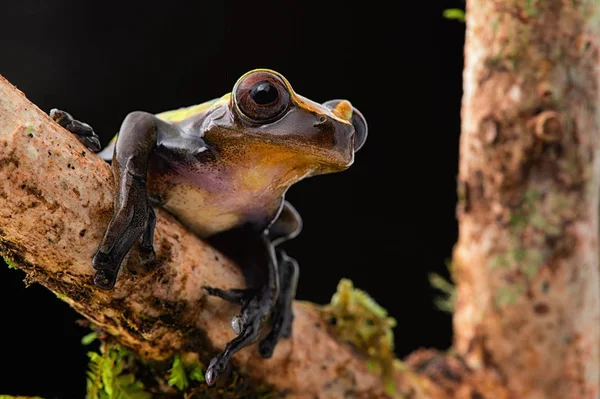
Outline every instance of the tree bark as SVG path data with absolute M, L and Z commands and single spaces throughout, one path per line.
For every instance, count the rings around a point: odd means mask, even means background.
M 598 64 L 599 44 L 598 2 L 587 0 L 468 0 L 467 5 L 467 23 L 459 173 L 459 239 L 454 252 L 454 272 L 458 283 L 457 306 L 454 321 L 456 351 L 473 371 L 484 370 L 504 385 L 511 398 L 598 398 L 600 373 L 600 287 L 598 253 L 598 192 L 600 179 L 598 90 L 599 76 Z
M 102 292 L 93 286 L 91 260 L 113 212 L 113 181 L 109 165 L 84 148 L 79 141 L 26 99 L 24 95 L 0 76 L 0 235 L 0 253 L 27 273 L 27 282 L 38 282 L 59 295 L 78 312 L 148 362 L 166 360 L 177 352 L 187 357 L 197 355 L 204 364 L 234 336 L 229 322 L 238 309 L 223 300 L 205 295 L 201 287 L 205 285 L 227 288 L 245 286 L 242 274 L 235 265 L 184 228 L 166 212 L 158 209 L 155 242 L 157 262 L 149 268 L 142 266 L 136 246 L 125 260 L 115 290 Z M 288 398 L 390 398 L 379 376 L 367 370 L 366 359 L 350 347 L 336 340 L 318 310 L 309 304 L 296 302 L 294 306 L 295 320 L 292 338 L 280 341 L 271 360 L 261 359 L 255 347 L 246 348 L 234 356 L 234 366 L 257 384 L 266 384 Z M 412 386 L 403 373 L 396 372 L 398 390 Z M 220 381 L 227 383 L 225 374 Z

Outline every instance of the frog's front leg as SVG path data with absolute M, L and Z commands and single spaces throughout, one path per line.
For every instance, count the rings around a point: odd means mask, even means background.
M 92 260 L 93 267 L 97 270 L 94 279 L 95 285 L 103 289 L 112 289 L 115 285 L 118 272 L 123 259 L 133 245 L 149 228 L 153 230 L 154 215 L 146 193 L 146 175 L 149 156 L 156 146 L 158 136 L 156 118 L 151 114 L 140 112 L 133 112 L 126 117 L 119 132 L 112 164 L 113 175 L 116 189 L 114 205 L 114 213 L 101 243 Z M 144 242 L 146 248 L 152 244 L 148 240 L 152 238 L 150 233 L 146 233 Z
M 93 266 L 97 271 L 93 281 L 99 288 L 110 289 L 114 287 L 122 261 L 135 242 L 141 238 L 140 251 L 149 258 L 153 259 L 153 236 L 156 219 L 146 191 L 146 178 L 150 156 L 157 147 L 158 142 L 167 145 L 171 142 L 188 146 L 190 152 L 205 149 L 204 142 L 199 138 L 195 139 L 189 138 L 187 143 L 182 143 L 182 134 L 177 126 L 163 121 L 148 113 L 136 111 L 129 114 L 125 119 L 118 134 L 111 166 L 115 183 L 114 213 L 101 243 L 92 260 Z
M 274 349 L 280 338 L 286 338 L 291 336 L 293 316 L 292 303 L 295 296 L 298 278 L 298 267 L 297 262 L 275 247 L 280 243 L 294 237 L 301 231 L 301 220 L 298 214 L 290 204 L 285 202 L 281 212 L 273 224 L 260 237 L 262 250 L 265 257 L 264 261 L 267 265 L 266 273 L 260 286 L 256 286 L 256 277 L 250 274 L 257 269 L 248 266 L 260 262 L 259 258 L 245 259 L 246 279 L 250 288 L 223 290 L 217 288 L 205 287 L 206 291 L 211 295 L 215 295 L 227 300 L 241 304 L 242 309 L 239 315 L 233 317 L 231 324 L 234 332 L 239 335 L 225 346 L 225 350 L 211 360 L 205 376 L 208 385 L 212 385 L 224 370 L 233 354 L 256 341 L 269 316 L 271 320 L 271 330 L 259 345 L 259 353 L 265 358 L 271 357 Z M 257 243 L 248 242 L 247 245 L 257 245 Z
M 78 139 L 81 142 L 90 150 L 94 152 L 99 152 L 101 149 L 101 145 L 99 138 L 90 125 L 87 124 L 74 119 L 70 113 L 54 108 L 49 113 L 50 117 L 64 128 L 74 134 Z

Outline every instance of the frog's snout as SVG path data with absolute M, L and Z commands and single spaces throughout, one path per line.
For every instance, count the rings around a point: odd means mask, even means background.
M 323 105 L 328 108 L 338 116 L 346 120 L 350 121 L 354 128 L 354 151 L 357 152 L 364 144 L 366 140 L 368 132 L 368 126 L 366 120 L 360 111 L 351 105 L 350 101 L 337 99 L 325 102 Z

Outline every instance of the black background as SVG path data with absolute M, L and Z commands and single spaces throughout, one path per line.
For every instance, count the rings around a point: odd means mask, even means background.
M 297 298 L 322 303 L 328 302 L 341 276 L 351 278 L 359 288 L 365 289 L 397 319 L 396 352 L 401 357 L 420 347 L 447 348 L 451 343 L 451 317 L 433 307 L 434 290 L 428 285 L 427 274 L 434 271 L 446 275 L 445 260 L 450 257 L 457 235 L 455 212 L 464 23 L 443 19 L 442 10 L 451 7 L 465 8 L 463 1 L 403 2 L 389 8 L 368 1 L 350 2 L 196 2 L 186 5 L 176 2 L 147 2 L 134 6 L 124 2 L 112 4 L 105 2 L 22 0 L 18 2 L 0 2 L 0 72 L 45 111 L 57 106 L 93 126 L 106 144 L 128 112 L 138 109 L 153 113 L 202 102 L 229 92 L 240 74 L 257 67 L 273 68 L 286 76 L 297 92 L 318 102 L 345 97 L 364 113 L 370 128 L 367 143 L 357 155 L 355 164 L 345 173 L 316 177 L 296 184 L 287 196 L 304 217 L 304 231 L 285 248 L 302 266 Z M 61 398 L 83 398 L 85 390 L 86 352 L 79 339 L 88 331 L 74 324 L 79 315 L 39 285 L 24 288 L 22 272 L 0 267 L 0 394 L 22 394 Z

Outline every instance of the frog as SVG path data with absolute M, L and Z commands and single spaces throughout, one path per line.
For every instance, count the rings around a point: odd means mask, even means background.
M 127 113 L 116 136 L 102 149 L 99 137 L 91 126 L 76 119 L 68 112 L 55 108 L 48 112 L 54 121 L 72 133 L 91 151 L 110 164 L 115 185 L 114 212 L 100 244 L 91 261 L 94 271 L 93 284 L 103 290 L 113 290 L 124 258 L 135 244 L 148 263 L 156 258 L 153 243 L 156 221 L 155 206 L 166 210 L 196 235 L 240 266 L 246 283 L 244 288 L 202 286 L 205 293 L 239 305 L 241 310 L 231 318 L 231 327 L 236 336 L 211 360 L 205 372 L 205 381 L 210 387 L 226 371 L 233 354 L 258 341 L 258 353 L 265 359 L 271 358 L 278 341 L 291 338 L 294 315 L 292 304 L 295 298 L 299 276 L 299 263 L 281 248 L 281 244 L 298 236 L 302 229 L 302 220 L 298 211 L 285 199 L 287 190 L 295 183 L 313 176 L 341 172 L 353 165 L 355 153 L 365 144 L 368 131 L 366 119 L 347 99 L 337 99 L 318 103 L 295 92 L 282 74 L 271 69 L 259 68 L 245 73 L 236 81 L 231 92 L 206 102 L 156 114 L 138 110 Z

